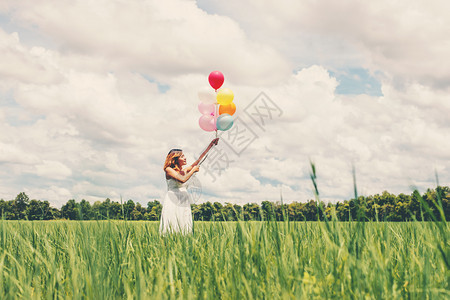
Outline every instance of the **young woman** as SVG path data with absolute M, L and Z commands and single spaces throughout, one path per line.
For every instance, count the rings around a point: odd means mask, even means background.
M 195 173 L 199 171 L 198 163 L 202 160 L 212 147 L 218 143 L 218 138 L 215 138 L 209 145 L 196 161 L 189 167 L 183 168 L 186 164 L 186 159 L 181 149 L 171 149 L 167 156 L 164 164 L 164 168 L 168 189 L 167 193 L 162 204 L 163 205 L 160 224 L 160 234 L 181 232 L 185 234 L 193 232 L 193 223 L 191 211 L 191 200 L 186 188 L 186 183 L 191 177 Z

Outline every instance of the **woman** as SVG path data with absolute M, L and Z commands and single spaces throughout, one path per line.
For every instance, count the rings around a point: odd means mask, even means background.
M 199 171 L 199 163 L 205 156 L 212 147 L 218 143 L 218 137 L 217 139 L 212 140 L 208 147 L 192 165 L 186 168 L 182 168 L 186 163 L 186 159 L 181 149 L 171 149 L 167 156 L 164 164 L 164 168 L 168 189 L 168 191 L 163 202 L 160 225 L 160 234 L 180 232 L 185 234 L 193 232 L 193 223 L 191 211 L 191 200 L 186 188 L 185 184 L 191 177 L 195 173 Z

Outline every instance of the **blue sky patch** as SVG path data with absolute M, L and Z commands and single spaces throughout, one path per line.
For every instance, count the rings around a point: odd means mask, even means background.
M 256 172 L 251 172 L 251 175 L 263 185 L 267 185 L 268 184 L 272 186 L 278 186 L 282 183 L 280 181 L 272 179 L 267 178 L 261 175 Z
M 22 24 L 12 21 L 10 15 L 0 14 L 0 28 L 9 34 L 17 32 L 21 43 L 30 47 L 39 46 L 44 47 L 50 49 L 56 49 L 57 45 L 50 39 L 44 35 L 40 33 L 39 29 L 36 25 L 22 26 Z
M 336 94 L 349 95 L 353 95 L 366 94 L 372 96 L 382 96 L 381 85 L 380 81 L 370 73 L 367 69 L 361 68 L 350 68 L 348 69 L 343 69 L 335 71 L 330 71 L 330 75 L 336 78 L 339 84 L 336 89 Z
M 161 93 L 166 93 L 170 88 L 170 86 L 168 85 L 162 84 L 151 78 L 147 75 L 140 73 L 141 76 L 148 81 L 152 83 L 153 83 L 157 84 L 158 90 Z

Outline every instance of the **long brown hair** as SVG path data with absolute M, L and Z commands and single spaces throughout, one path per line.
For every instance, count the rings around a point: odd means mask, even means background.
M 168 154 L 165 161 L 163 169 L 164 169 L 164 172 L 168 166 L 174 169 L 175 171 L 180 172 L 181 170 L 181 168 L 178 161 L 179 158 L 182 154 L 182 150 L 180 149 L 172 149 Z

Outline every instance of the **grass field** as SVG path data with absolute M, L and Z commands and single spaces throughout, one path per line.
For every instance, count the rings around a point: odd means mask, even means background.
M 449 229 L 446 223 L 413 223 L 273 222 L 196 222 L 194 235 L 161 237 L 158 233 L 158 222 L 94 221 L 77 222 L 73 221 L 0 221 L 0 299 L 153 299 L 157 298 L 186 299 L 198 298 L 203 299 L 310 299 L 314 298 L 357 299 L 449 299 Z

